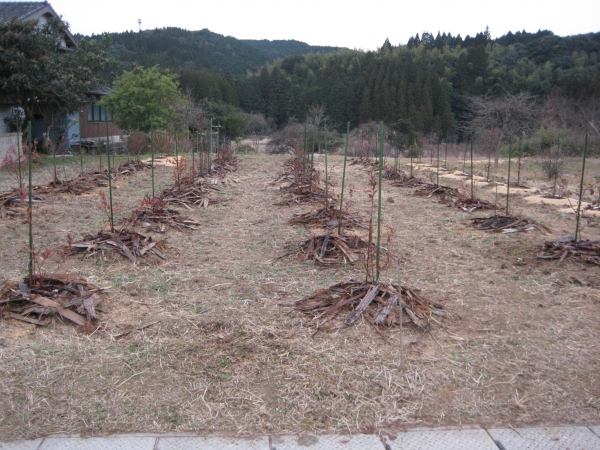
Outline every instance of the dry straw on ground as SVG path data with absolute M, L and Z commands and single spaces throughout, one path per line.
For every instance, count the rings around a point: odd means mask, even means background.
M 515 201 L 515 210 L 555 230 L 550 238 L 538 233 L 491 234 L 462 226 L 469 213 L 446 208 L 384 182 L 384 211 L 384 223 L 397 229 L 394 247 L 404 262 L 402 284 L 425 293 L 430 300 L 444 304 L 445 319 L 432 316 L 429 331 L 405 329 L 406 368 L 400 371 L 397 327 L 375 331 L 367 319 L 359 318 L 354 326 L 315 335 L 304 313 L 279 306 L 349 278 L 360 278 L 363 270 L 346 265 L 323 269 L 288 258 L 276 260 L 288 243 L 309 239 L 308 230 L 287 224 L 292 215 L 311 211 L 311 205 L 272 208 L 280 198 L 279 190 L 266 186 L 282 168 L 284 157 L 245 156 L 237 173 L 245 182 L 227 185 L 213 194 L 224 201 L 211 208 L 180 209 L 201 225 L 194 233 L 172 230 L 168 233 L 169 257 L 166 261 L 144 258 L 134 265 L 124 258 L 69 258 L 59 271 L 75 274 L 112 291 L 104 306 L 98 330 L 87 336 L 59 317 L 46 328 L 3 318 L 0 328 L 0 435 L 5 439 L 27 438 L 55 433 L 107 434 L 114 432 L 190 431 L 227 434 L 386 431 L 400 427 L 475 424 L 523 425 L 600 422 L 600 367 L 598 267 L 569 257 L 561 263 L 535 258 L 544 241 L 566 234 L 574 227 L 574 215 L 558 214 L 555 207 Z M 65 244 L 68 232 L 98 229 L 107 220 L 96 207 L 98 195 L 60 195 L 34 206 L 34 240 L 41 249 Z M 0 249 L 3 276 L 8 280 L 22 279 L 28 256 L 20 251 L 27 234 L 21 219 L 1 219 L 3 239 Z M 115 200 L 130 212 L 150 190 L 147 171 L 116 179 Z M 355 187 L 353 210 L 368 211 L 368 174 L 350 165 L 347 186 Z M 172 186 L 172 167 L 156 167 L 157 191 Z M 342 160 L 331 157 L 331 177 L 339 183 Z M 381 282 L 396 281 L 395 266 L 382 270 Z M 584 239 L 593 239 L 599 230 L 592 225 L 584 230 Z M 35 184 L 48 182 L 48 173 L 36 173 Z M 482 188 L 482 199 L 494 193 Z

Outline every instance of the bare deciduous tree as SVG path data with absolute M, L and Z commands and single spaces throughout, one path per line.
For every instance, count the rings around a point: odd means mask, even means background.
M 485 96 L 471 97 L 469 107 L 471 118 L 465 130 L 469 134 L 475 134 L 482 130 L 490 130 L 493 137 L 492 150 L 494 157 L 494 168 L 498 169 L 499 151 L 502 143 L 513 137 L 531 132 L 535 127 L 538 121 L 537 116 L 537 108 L 530 94 L 523 92 L 522 93 L 495 98 Z

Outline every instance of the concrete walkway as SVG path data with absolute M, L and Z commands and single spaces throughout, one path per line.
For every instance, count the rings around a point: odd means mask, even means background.
M 252 438 L 235 438 L 211 436 L 201 437 L 191 434 L 167 434 L 163 435 L 149 434 L 116 435 L 105 437 L 82 438 L 77 436 L 58 436 L 26 441 L 0 442 L 0 450 L 259 450 L 399 450 L 403 449 L 428 450 L 600 450 L 600 426 L 559 426 L 553 427 L 511 428 L 491 428 L 487 429 L 479 427 L 447 428 L 420 428 L 398 433 L 394 439 L 372 435 L 339 435 L 263 436 Z

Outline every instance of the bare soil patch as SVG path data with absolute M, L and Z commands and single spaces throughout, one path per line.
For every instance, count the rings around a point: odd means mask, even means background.
M 278 187 L 268 186 L 283 170 L 285 157 L 256 155 L 242 158 L 236 174 L 240 183 L 224 185 L 212 195 L 224 200 L 208 208 L 179 208 L 196 224 L 194 233 L 170 228 L 165 234 L 148 234 L 164 243 L 168 259 L 139 258 L 135 264 L 118 255 L 73 256 L 60 266 L 49 262 L 45 270 L 72 274 L 112 293 L 103 301 L 98 330 L 87 335 L 59 317 L 44 327 L 4 318 L 0 323 L 0 436 L 3 440 L 35 437 L 56 433 L 107 434 L 117 432 L 187 431 L 242 435 L 260 433 L 390 432 L 404 427 L 470 424 L 505 425 L 600 424 L 600 316 L 599 267 L 571 257 L 560 263 L 536 258 L 545 241 L 573 232 L 575 217 L 549 205 L 528 203 L 518 196 L 511 200 L 515 215 L 527 217 L 551 229 L 553 233 L 489 233 L 464 226 L 469 213 L 442 205 L 385 181 L 383 188 L 385 225 L 395 228 L 393 251 L 404 260 L 402 284 L 443 307 L 444 317 L 428 316 L 429 330 L 405 329 L 405 370 L 399 368 L 398 327 L 388 327 L 377 332 L 364 316 L 351 326 L 315 334 L 305 313 L 280 306 L 350 279 L 364 280 L 364 269 L 342 264 L 325 269 L 290 258 L 278 258 L 290 243 L 306 241 L 311 230 L 288 223 L 293 214 L 309 213 L 315 205 L 273 206 L 282 199 Z M 68 232 L 80 238 L 105 226 L 106 218 L 98 208 L 100 186 L 90 193 L 77 196 L 61 193 L 34 207 L 34 239 L 40 249 L 65 245 Z M 1 272 L 6 280 L 21 280 L 27 269 L 27 254 L 21 251 L 28 235 L 22 217 L 0 219 L 3 240 L 0 249 Z M 119 218 L 128 217 L 151 189 L 148 170 L 115 180 L 114 200 L 122 206 Z M 346 186 L 354 188 L 351 211 L 368 212 L 368 172 L 351 165 Z M 172 166 L 156 166 L 156 192 L 173 186 Z M 331 157 L 331 182 L 339 195 L 342 159 Z M 393 263 L 382 271 L 381 282 L 396 283 L 396 268 Z M 583 232 L 583 239 L 598 240 L 598 227 L 592 222 Z M 477 195 L 490 201 L 494 191 L 482 189 Z M 42 185 L 48 174 L 35 173 L 34 182 Z

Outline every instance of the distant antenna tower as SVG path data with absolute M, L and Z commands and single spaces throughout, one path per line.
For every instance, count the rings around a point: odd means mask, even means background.
M 138 19 L 139 31 L 141 31 L 141 27 L 142 19 Z

